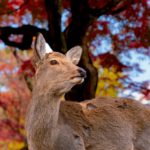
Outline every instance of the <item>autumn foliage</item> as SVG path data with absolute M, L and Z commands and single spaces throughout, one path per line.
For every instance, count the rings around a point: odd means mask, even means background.
M 75 87 L 71 93 L 67 97 L 74 100 L 78 99 L 82 100 L 94 97 L 95 96 L 111 96 L 116 97 L 122 95 L 123 92 L 130 91 L 126 96 L 133 96 L 132 93 L 136 92 L 140 96 L 140 100 L 150 100 L 150 84 L 149 80 L 140 81 L 136 81 L 131 77 L 130 73 L 142 74 L 148 68 L 140 69 L 140 63 L 146 59 L 149 61 L 150 49 L 150 30 L 149 25 L 150 5 L 149 0 L 75 0 L 64 0 L 60 1 L 40 0 L 2 0 L 0 3 L 0 74 L 0 149 L 9 150 L 17 150 L 26 146 L 26 140 L 24 130 L 24 119 L 27 106 L 30 100 L 33 81 L 32 79 L 35 71 L 31 61 L 32 55 L 31 44 L 38 32 L 42 33 L 47 41 L 54 50 L 64 53 L 70 48 L 76 45 L 82 45 L 84 52 L 80 64 L 80 66 L 85 68 L 88 76 L 85 83 L 80 87 Z M 136 63 L 132 63 L 133 55 L 141 57 Z
M 17 61 L 12 52 L 13 51 L 10 47 L 9 49 L 2 50 L 0 51 L 0 55 L 4 57 L 1 58 L 0 65 L 0 70 L 1 74 L 0 83 L 1 88 L 0 97 L 0 145 L 0 149 L 4 149 L 15 150 L 20 149 L 25 146 L 25 138 L 24 123 L 24 119 L 27 105 L 30 99 L 30 92 L 27 87 L 24 80 L 24 76 L 21 74 L 20 70 L 21 68 Z

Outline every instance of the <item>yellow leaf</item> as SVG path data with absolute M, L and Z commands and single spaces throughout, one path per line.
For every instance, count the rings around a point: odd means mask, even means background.
M 123 87 L 123 86 L 119 79 L 120 79 L 121 76 L 123 76 L 123 74 L 119 72 L 118 73 L 115 67 L 110 67 L 112 68 L 105 68 L 101 69 L 99 76 L 99 79 L 96 92 L 96 96 L 109 96 L 116 97 L 118 93 L 118 89 L 122 89 Z
M 103 71 L 102 76 L 104 77 L 108 77 L 109 72 L 108 68 L 104 68 Z
M 116 72 L 109 72 L 109 78 L 112 80 L 117 80 L 118 77 Z
M 110 88 L 107 89 L 107 92 L 108 96 L 116 97 L 117 96 L 117 92 L 115 88 L 110 87 Z
M 25 146 L 25 143 L 24 142 L 12 141 L 8 144 L 8 150 L 19 150 Z
M 117 73 L 118 77 L 122 78 L 120 77 L 124 77 L 124 74 L 122 72 L 119 72 Z

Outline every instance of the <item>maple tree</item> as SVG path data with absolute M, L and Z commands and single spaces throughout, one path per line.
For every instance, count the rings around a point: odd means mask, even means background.
M 34 73 L 34 69 L 31 63 L 31 44 L 38 32 L 41 32 L 44 36 L 46 40 L 54 50 L 64 53 L 73 46 L 77 45 L 81 45 L 83 49 L 83 54 L 79 65 L 87 70 L 87 77 L 85 83 L 77 86 L 65 96 L 67 99 L 78 100 L 90 99 L 97 95 L 108 96 L 106 95 L 117 96 L 122 91 L 128 89 L 132 91 L 137 91 L 143 94 L 143 98 L 150 99 L 149 81 L 141 82 L 132 81 L 129 75 L 125 72 L 134 68 L 138 72 L 142 72 L 138 64 L 125 63 L 124 58 L 126 55 L 130 57 L 130 52 L 134 51 L 141 54 L 146 57 L 150 55 L 150 30 L 149 25 L 150 5 L 148 0 L 66 0 L 4 0 L 0 2 L 0 40 L 8 46 L 1 54 L 5 59 L 0 61 L 0 77 L 2 71 L 3 77 L 0 83 L 3 87 L 9 87 L 9 91 L 0 93 L 0 111 L 8 113 L 7 114 L 0 123 L 6 129 L 3 130 L 5 137 L 0 137 L 6 140 L 13 139 L 9 137 L 12 136 L 14 141 L 14 146 L 16 141 L 25 141 L 25 137 L 21 131 L 23 127 L 19 120 L 24 118 L 21 108 L 22 105 L 26 105 L 25 99 L 30 99 L 30 95 L 28 90 L 24 83 L 25 80 L 29 89 L 32 90 L 32 82 L 31 78 Z M 25 51 L 26 59 L 21 57 Z M 13 131 L 11 127 L 12 126 L 17 129 Z M 6 63 L 7 58 L 11 63 Z M 15 120 L 16 116 L 20 119 Z
M 148 29 L 149 4 L 148 0 L 121 0 L 97 1 L 85 0 L 79 1 L 70 0 L 68 1 L 64 0 L 60 1 L 36 0 L 33 1 L 29 0 L 15 0 L 9 1 L 5 0 L 0 4 L 1 20 L 0 35 L 0 39 L 7 45 L 16 47 L 23 50 L 26 50 L 31 47 L 32 39 L 38 32 L 42 32 L 44 36 L 53 49 L 65 53 L 66 50 L 76 45 L 83 45 L 84 53 L 80 65 L 85 68 L 88 74 L 87 81 L 83 85 L 76 88 L 66 97 L 70 98 L 81 99 L 81 100 L 94 97 L 98 79 L 97 72 L 95 68 L 92 64 L 91 58 L 88 50 L 92 42 L 98 35 L 105 36 L 109 34 L 112 41 L 112 46 L 111 50 L 115 53 L 112 55 L 106 54 L 112 61 L 114 57 L 118 57 L 119 53 L 120 53 L 128 49 L 129 50 L 135 48 L 140 48 L 144 47 L 146 50 L 139 52 L 149 53 L 149 34 Z M 112 32 L 109 26 L 112 19 L 122 23 L 123 29 L 119 31 L 116 34 Z M 61 16 L 65 10 L 69 11 L 67 18 L 63 25 L 66 28 L 62 32 L 62 20 Z M 119 62 L 113 65 L 119 66 L 123 68 L 119 59 L 115 59 Z M 101 19 L 100 16 L 102 16 L 109 19 Z M 105 60 L 102 64 L 106 64 Z M 15 27 L 12 26 L 12 22 Z M 97 45 L 91 45 L 94 47 Z
M 25 146 L 25 141 L 26 141 L 25 137 L 24 124 L 24 120 L 25 116 L 24 115 L 26 111 L 27 104 L 29 103 L 30 97 L 30 92 L 28 88 L 25 83 L 23 75 L 19 73 L 19 66 L 17 61 L 13 54 L 13 51 L 11 48 L 3 50 L 0 51 L 0 55 L 4 57 L 0 57 L 0 71 L 1 73 L 0 84 L 0 127 L 1 125 L 0 132 L 0 149 L 15 150 L 19 149 Z

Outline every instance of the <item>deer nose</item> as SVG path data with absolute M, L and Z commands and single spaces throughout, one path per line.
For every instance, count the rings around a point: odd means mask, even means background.
M 79 72 L 81 77 L 86 78 L 87 75 L 85 70 L 81 68 L 79 68 L 78 71 Z

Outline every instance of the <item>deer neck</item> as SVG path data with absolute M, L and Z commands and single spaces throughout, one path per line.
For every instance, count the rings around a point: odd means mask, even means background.
M 44 123 L 48 122 L 47 123 L 51 122 L 51 126 L 54 127 L 52 126 L 56 127 L 58 119 L 59 113 L 60 102 L 60 98 L 58 97 L 56 97 L 52 95 L 51 94 L 50 92 L 49 94 L 47 94 L 33 96 L 32 100 L 35 101 L 35 105 L 33 106 L 35 110 L 33 111 L 35 111 L 35 115 L 41 116 L 41 114 L 43 118 L 42 118 L 44 122 L 42 123 Z
M 51 147 L 54 144 L 55 140 L 57 137 L 57 126 L 59 114 L 59 110 L 61 98 L 62 97 L 54 94 L 56 93 L 49 91 L 47 91 L 41 90 L 45 92 L 40 93 L 38 89 L 36 87 L 33 91 L 33 95 L 32 99 L 28 116 L 28 125 L 29 129 L 28 129 L 31 135 L 31 136 L 35 136 L 32 138 L 38 138 L 34 140 L 40 141 L 39 140 L 43 141 L 43 143 L 51 143 Z

